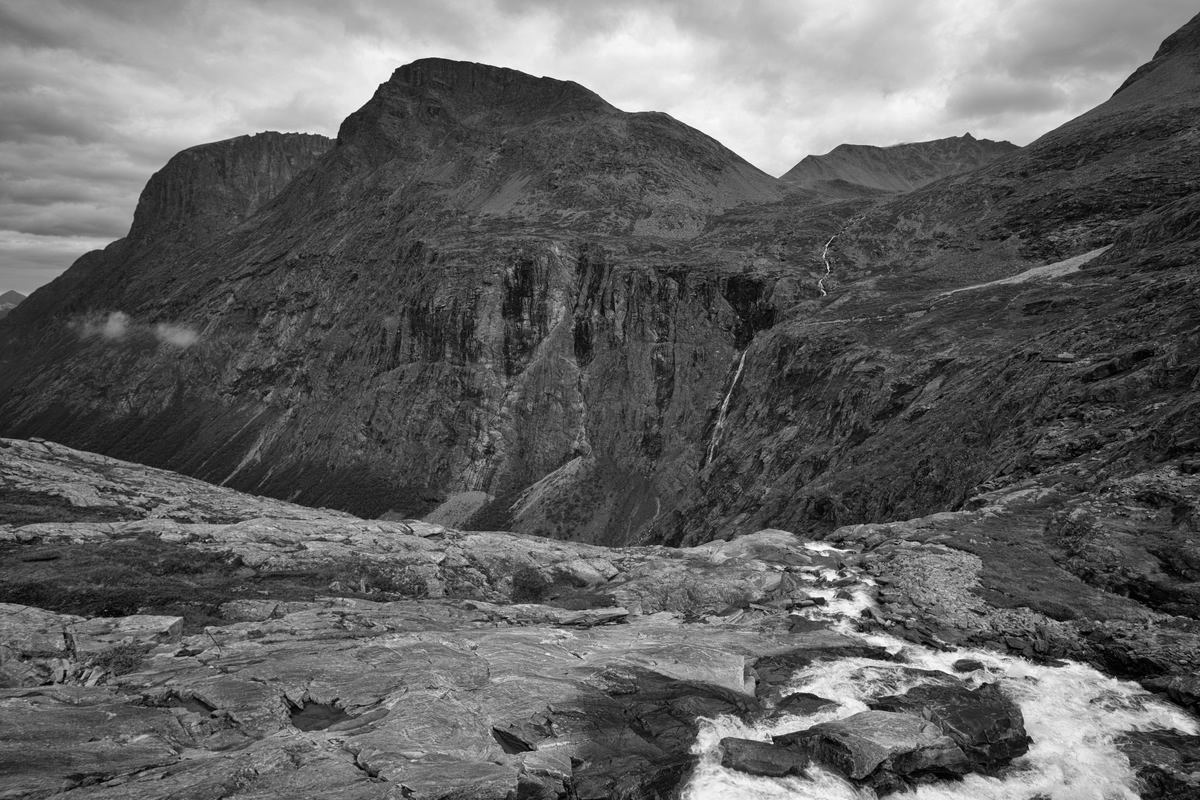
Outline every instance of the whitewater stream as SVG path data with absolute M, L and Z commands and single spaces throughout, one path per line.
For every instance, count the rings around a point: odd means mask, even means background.
M 967 649 L 940 652 L 887 635 L 856 633 L 853 622 L 872 602 L 866 591 L 872 579 L 856 570 L 849 570 L 859 581 L 851 599 L 835 599 L 835 589 L 813 591 L 829 600 L 828 606 L 804 609 L 803 617 L 829 620 L 834 628 L 902 656 L 902 666 L 948 673 L 972 686 L 995 682 L 1020 706 L 1031 741 L 1029 752 L 1011 763 L 996 777 L 969 775 L 961 781 L 923 785 L 914 792 L 894 796 L 914 800 L 1137 800 L 1133 770 L 1114 742 L 1125 731 L 1165 730 L 1197 734 L 1197 721 L 1181 709 L 1150 694 L 1135 683 L 1113 679 L 1083 664 L 1068 662 L 1062 667 L 1043 666 L 992 651 Z M 683 795 L 684 800 L 874 800 L 874 790 L 855 787 L 836 774 L 811 766 L 804 777 L 764 778 L 721 767 L 720 739 L 731 736 L 770 742 L 771 736 L 799 730 L 867 710 L 866 701 L 884 695 L 899 694 L 930 680 L 926 677 L 906 677 L 893 665 L 862 657 L 817 663 L 794 674 L 786 692 L 809 692 L 838 702 L 840 706 L 809 716 L 784 715 L 753 727 L 731 716 L 704 720 L 694 750 L 701 760 Z M 964 657 L 977 660 L 985 667 L 972 673 L 956 673 L 951 664 Z M 831 581 L 847 573 L 824 569 L 821 577 Z M 841 553 L 825 544 L 811 544 L 811 551 Z

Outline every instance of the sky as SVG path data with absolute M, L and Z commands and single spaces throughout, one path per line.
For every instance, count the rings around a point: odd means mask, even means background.
M 0 290 L 28 292 L 56 276 L 83 253 L 124 236 L 144 182 L 177 151 L 196 144 L 264 130 L 301 131 L 335 135 L 342 119 L 365 102 L 397 66 L 427 56 L 476 61 L 579 82 L 626 111 L 661 110 L 709 134 L 770 174 L 780 175 L 806 155 L 824 153 L 843 142 L 882 145 L 970 134 L 1024 144 L 1106 99 L 1135 68 L 1151 58 L 1160 41 L 1200 10 L 1186 0 L 606 0 L 0 0 Z

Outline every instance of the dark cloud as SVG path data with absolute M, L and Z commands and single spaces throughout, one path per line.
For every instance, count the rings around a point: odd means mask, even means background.
M 20 93 L 0 92 L 0 107 L 5 111 L 0 117 L 0 142 L 22 142 L 41 137 L 65 139 L 75 144 L 86 144 L 105 140 L 111 135 L 110 131 L 90 117 L 78 113 L 59 101 L 49 92 L 28 91 Z
M 7 286 L 26 294 L 33 289 L 48 282 L 62 272 L 64 267 L 86 252 L 104 247 L 110 240 L 106 238 L 92 238 L 68 236 L 37 236 L 0 231 L 0 285 Z
M 10 212 L 6 221 L 18 232 L 41 236 L 81 237 L 101 237 L 108 240 L 119 238 L 130 228 L 130 216 L 121 209 L 114 208 L 109 204 L 66 201 L 68 202 L 40 202 L 36 205 L 24 204 Z
M 264 129 L 303 130 L 329 135 L 401 64 L 427 55 L 474 60 L 577 81 L 626 110 L 661 110 L 710 134 L 764 169 L 779 175 L 807 153 L 824 152 L 844 141 L 884 144 L 971 133 L 1024 143 L 1101 101 L 1174 30 L 1196 11 L 1183 0 L 971 0 L 760 0 L 610 0 L 600 3 L 541 0 L 257 0 L 8 0 L 0 5 L 0 289 L 31 290 L 86 250 L 127 231 L 140 187 L 172 154 L 186 147 Z
M 1047 111 L 1062 107 L 1068 99 L 1064 90 L 1051 84 L 1036 82 L 1020 82 L 1004 77 L 984 77 L 958 83 L 952 90 L 946 102 L 946 109 L 950 116 L 972 120 L 989 119 L 1018 113 L 1027 114 Z

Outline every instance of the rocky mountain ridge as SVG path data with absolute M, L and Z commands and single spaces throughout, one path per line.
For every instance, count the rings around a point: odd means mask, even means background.
M 975 139 L 968 133 L 962 136 L 915 143 L 904 143 L 883 147 L 864 145 L 841 144 L 825 155 L 808 155 L 779 178 L 785 183 L 806 189 L 852 196 L 854 191 L 908 192 L 948 176 L 973 170 L 992 160 L 1011 153 L 1019 148 L 1011 142 Z

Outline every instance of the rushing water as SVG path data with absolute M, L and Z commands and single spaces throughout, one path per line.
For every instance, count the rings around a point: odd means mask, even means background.
M 1013 761 L 997 778 L 971 774 L 961 781 L 930 784 L 898 797 L 930 800 L 1136 800 L 1131 767 L 1114 742 L 1122 732 L 1167 729 L 1196 734 L 1197 721 L 1178 708 L 1162 701 L 1131 682 L 1115 680 L 1083 664 L 1069 663 L 1060 667 L 1040 666 L 1019 658 L 981 650 L 934 651 L 890 636 L 864 634 L 859 638 L 902 655 L 903 666 L 954 674 L 972 686 L 997 681 L 1005 693 L 1020 705 L 1031 742 L 1029 753 Z M 810 716 L 783 716 L 754 727 L 728 716 L 704 721 L 694 751 L 702 758 L 684 794 L 685 800 L 863 800 L 876 797 L 870 789 L 858 789 L 831 772 L 811 767 L 805 777 L 776 779 L 753 776 L 721 767 L 719 741 L 726 735 L 768 741 L 771 735 L 793 731 L 867 710 L 866 701 L 882 695 L 902 693 L 929 678 L 905 676 L 896 666 L 860 657 L 815 664 L 794 674 L 789 691 L 808 692 L 840 702 L 839 707 Z M 805 613 L 826 615 L 837 628 L 850 632 L 854 619 L 871 602 L 861 587 L 854 587 L 854 599 L 831 600 L 828 606 Z M 985 668 L 965 675 L 953 673 L 952 663 L 966 657 L 982 662 Z M 813 545 L 809 549 L 827 554 L 833 550 L 827 545 Z M 830 570 L 822 575 L 830 581 L 840 574 Z

